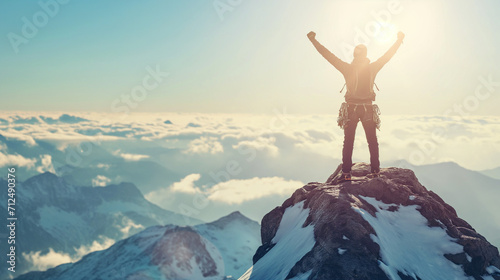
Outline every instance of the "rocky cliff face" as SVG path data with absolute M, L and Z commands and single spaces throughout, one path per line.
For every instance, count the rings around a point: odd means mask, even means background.
M 382 169 L 380 178 L 366 179 L 370 169 L 368 164 L 355 164 L 352 169 L 355 181 L 338 183 L 340 168 L 324 183 L 310 183 L 299 189 L 279 207 L 275 208 L 263 218 L 261 231 L 262 243 L 253 258 L 254 266 L 241 279 L 292 279 L 297 280 L 304 279 L 402 279 L 500 279 L 500 258 L 498 250 L 465 221 L 457 216 L 455 210 L 437 195 L 420 184 L 411 170 L 395 168 Z

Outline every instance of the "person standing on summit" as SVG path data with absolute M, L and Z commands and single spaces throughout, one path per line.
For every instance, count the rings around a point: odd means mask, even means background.
M 344 142 L 342 156 L 342 180 L 347 181 L 351 180 L 352 155 L 356 128 L 359 121 L 361 121 L 366 135 L 370 153 L 371 177 L 378 177 L 380 171 L 379 150 L 376 129 L 380 129 L 380 120 L 379 116 L 380 112 L 377 105 L 372 103 L 375 99 L 375 93 L 373 89 L 375 77 L 381 69 L 394 55 L 402 43 L 405 36 L 401 31 L 397 34 L 397 40 L 389 50 L 384 55 L 374 62 L 371 63 L 367 56 L 367 47 L 362 44 L 356 46 L 354 50 L 354 59 L 350 64 L 343 61 L 333 54 L 316 40 L 316 33 L 311 31 L 307 35 L 309 39 L 320 54 L 338 70 L 341 72 L 345 79 L 345 85 L 347 89 L 345 96 L 345 101 L 341 106 L 339 112 L 338 123 L 340 127 L 344 129 Z

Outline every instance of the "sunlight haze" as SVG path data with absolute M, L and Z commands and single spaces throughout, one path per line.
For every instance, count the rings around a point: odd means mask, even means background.
M 348 62 L 352 59 L 351 49 L 357 42 L 368 45 L 368 56 L 373 62 L 393 44 L 399 29 L 407 34 L 404 43 L 393 58 L 377 76 L 376 82 L 380 90 L 376 96 L 384 114 L 418 114 L 441 115 L 457 106 L 467 106 L 462 115 L 498 115 L 500 70 L 498 66 L 500 39 L 497 33 L 500 28 L 496 15 L 500 5 L 498 1 L 453 1 L 314 1 L 246 1 L 222 10 L 216 1 L 151 1 L 131 2 L 94 0 L 82 2 L 72 1 L 60 6 L 58 12 L 43 25 L 27 43 L 12 44 L 9 36 L 13 33 L 22 37 L 23 17 L 33 23 L 33 16 L 42 9 L 37 2 L 29 1 L 2 2 L 0 33 L 5 35 L 1 41 L 0 89 L 3 99 L 0 110 L 61 110 L 113 112 L 121 105 L 113 102 L 129 95 L 148 73 L 146 67 L 157 68 L 169 75 L 131 110 L 137 112 L 272 113 L 274 109 L 285 107 L 291 113 L 309 113 L 335 114 L 343 97 L 339 92 L 344 82 L 342 76 L 314 50 L 306 36 L 311 29 L 317 33 L 317 39 L 340 58 Z M 473 98 L 475 91 L 486 80 L 493 84 L 480 101 Z

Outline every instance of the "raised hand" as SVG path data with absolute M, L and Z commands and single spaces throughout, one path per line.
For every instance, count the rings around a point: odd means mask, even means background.
M 405 38 L 405 34 L 403 32 L 399 31 L 397 35 L 399 41 L 400 39 L 401 41 Z
M 308 33 L 307 36 L 310 40 L 311 40 L 315 39 L 316 33 L 312 31 Z

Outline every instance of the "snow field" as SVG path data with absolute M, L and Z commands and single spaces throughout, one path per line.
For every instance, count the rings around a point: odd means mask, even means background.
M 398 275 L 398 271 L 415 279 L 417 275 L 420 279 L 447 280 L 474 279 L 464 274 L 463 268 L 453 263 L 444 257 L 444 254 L 455 254 L 463 252 L 463 246 L 457 244 L 441 227 L 428 227 L 427 220 L 418 210 L 419 205 L 400 206 L 393 204 L 386 204 L 370 197 L 359 196 L 377 209 L 375 218 L 365 210 L 353 207 L 375 230 L 376 235 L 371 235 L 372 240 L 380 245 L 380 254 L 382 259 L 379 264 L 388 277 L 393 280 L 402 280 Z M 398 206 L 398 210 L 392 211 L 387 210 L 391 206 Z
M 252 279 L 258 280 L 265 279 L 284 280 L 294 265 L 308 252 L 312 249 L 315 243 L 314 234 L 314 225 L 303 226 L 309 214 L 309 209 L 304 209 L 304 200 L 286 209 L 282 218 L 278 229 L 275 236 L 271 242 L 277 244 L 253 266 L 253 272 L 249 277 L 247 273 L 239 279 L 243 280 Z M 300 280 L 307 279 L 311 272 L 292 278 L 295 280 Z M 275 260 L 281 260 L 278 262 Z

